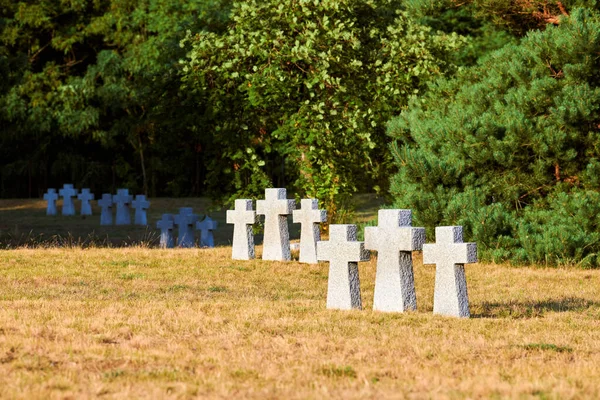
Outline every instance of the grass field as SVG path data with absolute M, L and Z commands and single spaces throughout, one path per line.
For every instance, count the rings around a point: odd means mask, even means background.
M 0 398 L 316 398 L 557 398 L 600 398 L 600 270 L 520 268 L 482 263 L 466 266 L 473 319 L 465 320 L 432 316 L 434 266 L 422 266 L 420 254 L 415 253 L 415 277 L 419 311 L 403 314 L 380 313 L 371 311 L 376 260 L 359 264 L 364 311 L 331 311 L 325 309 L 328 264 L 305 265 L 295 262 L 231 261 L 229 247 L 211 249 L 161 250 L 147 247 L 21 248 L 0 251 Z M 0 220 L 10 212 L 6 203 L 0 202 Z M 35 218 L 21 223 L 34 231 Z

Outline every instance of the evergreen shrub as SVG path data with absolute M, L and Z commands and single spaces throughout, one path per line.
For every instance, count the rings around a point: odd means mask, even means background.
M 543 31 L 531 31 L 519 44 L 510 44 L 482 59 L 476 66 L 465 68 L 452 78 L 438 80 L 424 96 L 414 99 L 406 111 L 388 123 L 388 133 L 393 139 L 391 150 L 399 170 L 390 183 L 396 207 L 413 209 L 415 224 L 427 226 L 430 238 L 436 225 L 464 225 L 467 239 L 477 241 L 482 259 L 532 263 L 598 265 L 600 193 L 600 18 L 596 11 L 576 9 L 557 26 L 549 26 Z

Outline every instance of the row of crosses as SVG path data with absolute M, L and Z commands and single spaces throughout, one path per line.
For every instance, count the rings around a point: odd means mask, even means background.
M 54 188 L 49 188 L 43 197 L 47 202 L 46 214 L 49 216 L 54 216 L 58 214 L 56 204 L 59 196 L 63 198 L 63 202 L 61 212 L 62 216 L 72 216 L 76 214 L 75 205 L 73 199 L 77 195 L 77 199 L 81 201 L 80 215 L 85 216 L 92 215 L 92 211 L 90 201 L 94 199 L 94 194 L 90 193 L 90 189 L 85 188 L 80 192 L 71 184 L 64 184 L 62 189 L 58 191 Z
M 202 221 L 199 221 L 199 216 L 193 213 L 192 207 L 181 207 L 178 215 L 168 214 L 163 214 L 161 219 L 157 223 L 157 228 L 161 230 L 159 247 L 164 248 L 171 248 L 175 247 L 175 239 L 173 234 L 173 230 L 176 224 L 178 228 L 178 236 L 177 243 L 178 247 L 187 248 L 194 247 L 194 227 L 200 231 L 200 247 L 205 247 L 214 248 L 214 237 L 213 232 L 217 227 L 217 222 L 207 215 Z
M 417 305 L 411 252 L 423 250 L 423 264 L 436 264 L 436 273 L 434 295 L 434 313 L 448 316 L 469 317 L 470 313 L 464 264 L 477 262 L 477 243 L 464 243 L 462 226 L 436 227 L 436 244 L 425 244 L 425 228 L 413 227 L 411 210 L 378 210 L 378 227 L 365 227 L 365 242 L 357 242 L 357 225 L 330 225 L 329 241 L 320 241 L 319 224 L 326 221 L 326 212 L 318 209 L 318 200 L 310 199 L 301 200 L 301 210 L 295 210 L 295 201 L 286 199 L 286 189 L 266 189 L 265 200 L 258 200 L 256 212 L 252 207 L 252 200 L 235 200 L 235 210 L 227 210 L 227 223 L 234 224 L 232 258 L 247 260 L 255 257 L 252 225 L 257 221 L 257 214 L 265 216 L 265 226 L 263 260 L 291 260 L 287 216 L 292 212 L 294 221 L 301 224 L 300 262 L 315 263 L 319 260 L 329 262 L 327 309 L 361 309 L 360 281 L 358 271 L 358 262 L 370 260 L 370 250 L 377 251 L 377 268 L 373 306 L 376 311 L 401 312 L 408 310 L 416 310 Z

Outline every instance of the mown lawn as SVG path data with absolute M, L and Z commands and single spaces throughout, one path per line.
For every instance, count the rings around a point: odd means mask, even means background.
M 466 266 L 473 319 L 464 320 L 432 316 L 434 266 L 422 266 L 420 254 L 414 254 L 418 312 L 390 314 L 371 311 L 376 260 L 359 264 L 364 311 L 333 311 L 325 309 L 328 264 L 305 265 L 295 262 L 231 261 L 230 248 L 161 250 L 148 247 L 117 247 L 19 248 L 0 251 L 0 398 L 300 398 L 600 398 L 600 271 L 477 264 Z

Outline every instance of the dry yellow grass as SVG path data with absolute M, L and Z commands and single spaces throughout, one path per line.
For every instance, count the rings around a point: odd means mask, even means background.
M 331 311 L 325 309 L 328 265 L 230 260 L 229 247 L 208 250 L 104 249 L 0 250 L 0 398 L 329 398 L 600 398 L 600 271 L 524 268 L 479 264 L 466 266 L 473 318 L 465 320 L 432 316 L 434 267 L 421 265 L 417 254 L 415 273 L 419 312 L 403 314 L 388 314 L 371 311 L 376 262 L 360 263 L 364 311 Z

